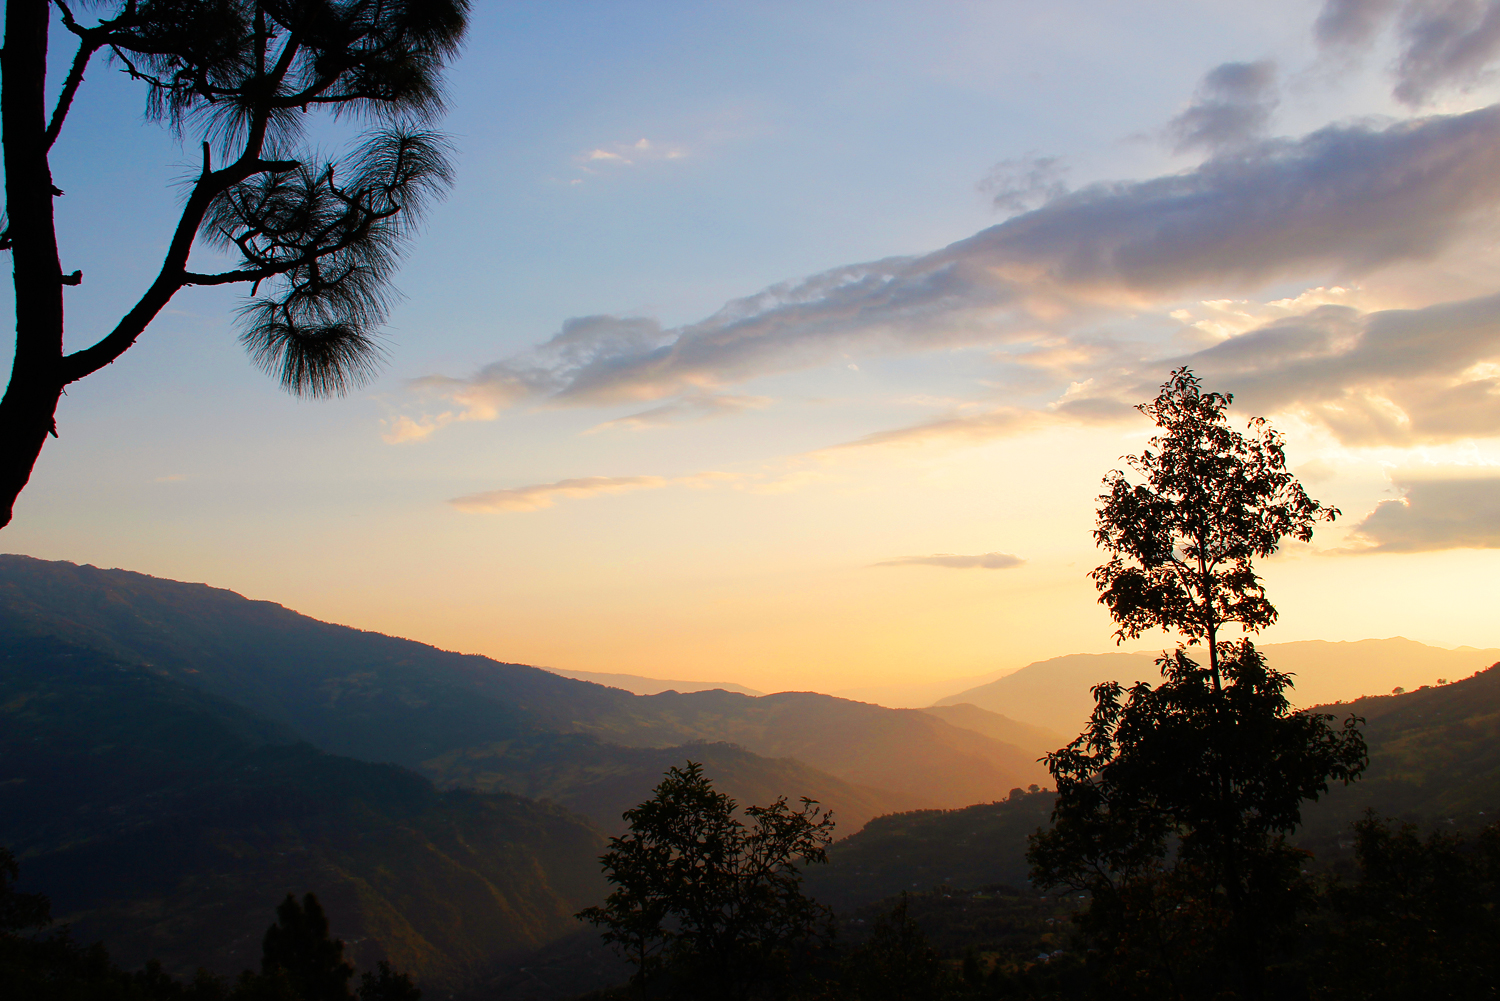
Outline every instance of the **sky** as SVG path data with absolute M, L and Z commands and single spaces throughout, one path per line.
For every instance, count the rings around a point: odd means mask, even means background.
M 73 387 L 0 550 L 213 584 L 336 622 L 537 666 L 817 691 L 988 674 L 1056 655 L 1116 648 L 1087 571 L 1103 560 L 1091 540 L 1101 477 L 1144 446 L 1152 428 L 1134 409 L 1180 364 L 1235 398 L 1235 421 L 1266 415 L 1287 435 L 1289 460 L 1311 493 L 1343 516 L 1261 565 L 1280 618 L 1265 641 L 1406 636 L 1435 645 L 1500 647 L 1500 246 L 1500 0 L 1061 2 L 546 2 L 476 2 L 465 50 L 448 71 L 445 128 L 455 146 L 456 181 L 404 254 L 379 378 L 339 400 L 295 400 L 251 364 L 236 341 L 238 288 L 185 289 L 120 361 Z M 64 269 L 85 275 L 67 294 L 69 348 L 99 337 L 153 277 L 198 147 L 143 119 L 144 93 L 102 62 L 91 69 L 53 158 Z M 357 132 L 349 121 L 313 125 L 317 146 L 331 156 Z

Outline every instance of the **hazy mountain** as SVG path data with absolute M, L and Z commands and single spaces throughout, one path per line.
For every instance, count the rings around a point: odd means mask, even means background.
M 637 695 L 650 695 L 668 691 L 675 691 L 684 693 L 714 690 L 721 690 L 758 697 L 766 693 L 730 682 L 697 682 L 657 679 L 634 675 L 565 670 L 554 668 L 543 669 L 560 676 L 621 689 Z
M 0 841 L 18 852 L 25 886 L 51 896 L 54 914 L 86 942 L 101 937 L 127 967 L 154 956 L 184 975 L 201 964 L 229 974 L 258 964 L 260 938 L 285 893 L 315 890 L 362 966 L 384 957 L 435 987 L 454 986 L 575 929 L 572 914 L 606 892 L 597 861 L 606 839 L 577 814 L 512 795 L 436 791 L 428 781 L 401 768 L 328 755 L 294 739 L 286 728 L 208 694 L 85 649 L 0 632 Z
M 630 718 L 596 718 L 586 729 L 616 743 L 644 746 L 703 741 L 729 741 L 769 758 L 795 758 L 846 781 L 904 793 L 923 805 L 948 807 L 1003 797 L 1011 788 L 1039 780 L 1045 774 L 1026 750 L 950 724 L 920 710 L 894 710 L 819 694 L 786 692 L 756 698 L 715 691 L 684 694 L 666 693 L 641 698 L 630 707 Z
M 972 676 L 907 682 L 859 685 L 831 692 L 833 696 L 895 708 L 925 708 L 956 691 L 966 691 L 995 680 L 1015 670 L 1007 669 Z
M 1065 745 L 1071 738 L 1054 731 L 1014 720 L 998 713 L 989 711 L 967 703 L 930 707 L 921 710 L 956 726 L 983 734 L 993 739 L 1014 745 L 1038 758 Z
M 792 789 L 834 812 L 839 835 L 855 832 L 874 816 L 911 809 L 921 800 L 914 796 L 850 784 L 790 758 L 768 759 L 725 742 L 692 744 L 668 748 L 623 748 L 580 734 L 541 734 L 506 744 L 454 751 L 426 762 L 421 770 L 444 787 L 513 792 L 555 802 L 589 817 L 610 833 L 623 832 L 622 812 L 649 798 L 667 769 L 693 760 L 702 763 L 714 786 L 744 806 L 769 804 Z
M 289 727 L 323 751 L 415 767 L 456 750 L 502 746 L 544 732 L 587 734 L 614 745 L 664 748 L 697 741 L 731 741 L 764 758 L 793 758 L 847 782 L 894 791 L 926 806 L 954 806 L 997 798 L 1040 777 L 1033 755 L 915 710 L 893 710 L 810 693 L 784 693 L 758 698 L 719 690 L 642 696 L 520 665 L 443 651 L 420 643 L 320 622 L 270 602 L 248 600 L 230 591 L 132 573 L 4 555 L 0 560 L 0 625 L 18 635 L 53 636 L 113 655 L 220 696 Z
M 1294 674 L 1293 704 L 1308 706 L 1385 693 L 1398 686 L 1409 689 L 1467 676 L 1500 660 L 1500 649 L 1441 649 L 1398 637 L 1350 642 L 1305 641 L 1259 646 L 1271 667 Z M 1080 732 L 1094 707 L 1090 689 L 1104 680 L 1159 682 L 1159 673 L 1151 653 L 1113 653 L 1109 654 L 1074 654 L 1037 662 L 990 683 L 940 699 L 938 705 L 970 704 L 1072 736 Z

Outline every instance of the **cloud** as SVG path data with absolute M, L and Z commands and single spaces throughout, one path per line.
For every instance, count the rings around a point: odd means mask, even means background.
M 1500 327 L 1500 294 L 1409 310 L 1387 310 L 1363 313 L 1346 306 L 1322 305 L 1301 316 L 1279 320 L 1169 364 L 1186 363 L 1212 384 L 1233 390 L 1239 404 L 1259 413 L 1297 409 L 1328 427 L 1348 445 L 1411 444 L 1493 434 L 1500 430 Z
M 1464 87 L 1479 82 L 1500 52 L 1500 3 L 1495 0 L 1412 0 L 1403 6 L 1397 24 L 1403 47 L 1396 69 L 1397 84 L 1393 92 L 1397 99 L 1409 105 L 1419 106 L 1429 101 L 1436 91 L 1448 87 Z
M 1233 62 L 1220 65 L 1207 74 L 1199 87 L 1192 104 L 1171 121 L 1167 129 L 1177 152 L 1199 149 L 1214 151 L 1238 147 L 1262 136 L 1279 101 L 1276 83 L 1276 67 L 1272 61 Z
M 698 421 L 736 414 L 746 410 L 763 408 L 776 401 L 768 397 L 728 394 L 695 393 L 685 395 L 674 401 L 633 414 L 607 421 L 589 429 L 588 433 L 619 429 L 640 430 L 690 421 Z
M 644 162 L 681 159 L 688 154 L 681 146 L 665 145 L 642 138 L 632 143 L 621 142 L 595 148 L 578 154 L 574 159 L 575 165 L 584 173 L 597 173 L 600 168 L 619 167 L 632 167 Z
M 1010 569 L 1024 565 L 1026 561 L 1014 555 L 996 552 L 973 555 L 937 554 L 929 556 L 912 556 L 895 558 L 872 564 L 873 567 L 903 566 L 919 565 L 963 569 Z
M 736 300 L 700 322 L 669 330 L 641 317 L 592 316 L 569 320 L 555 337 L 522 356 L 490 364 L 468 379 L 429 377 L 416 386 L 456 405 L 450 410 L 392 431 L 412 437 L 448 420 L 484 419 L 518 399 L 542 400 L 554 405 L 601 405 L 695 394 L 766 375 L 827 364 L 850 352 L 908 352 L 979 344 L 1023 346 L 1057 342 L 1088 325 L 1204 288 L 1250 288 L 1310 270 L 1354 276 L 1400 261 L 1430 259 L 1468 233 L 1500 200 L 1500 105 L 1465 114 L 1415 119 L 1380 128 L 1363 125 L 1331 126 L 1297 140 L 1272 140 L 1214 158 L 1187 172 L 1144 181 L 1091 185 L 931 254 L 847 265 Z
M 599 476 L 566 479 L 554 482 L 483 492 L 451 499 L 448 503 L 465 512 L 479 513 L 527 512 L 552 507 L 559 498 L 576 499 L 677 486 L 704 487 L 738 479 L 733 473 L 703 472 L 681 477 L 670 478 L 654 476 L 607 477 Z
M 1326 0 L 1314 26 L 1315 40 L 1325 52 L 1348 56 L 1371 47 L 1388 26 L 1394 25 L 1397 53 L 1392 70 L 1395 81 L 1392 95 L 1407 106 L 1418 107 L 1431 102 L 1439 92 L 1450 89 L 1464 90 L 1488 79 L 1492 65 L 1500 55 L 1500 0 Z
M 1500 294 L 1412 309 L 1362 311 L 1340 303 L 1359 299 L 1358 291 L 1336 287 L 1311 289 L 1298 296 L 1263 304 L 1215 299 L 1174 313 L 1186 323 L 1200 310 L 1212 319 L 1202 333 L 1214 340 L 1210 348 L 1163 358 L 1079 352 L 1076 361 L 1079 379 L 1045 407 L 1002 406 L 976 413 L 962 413 L 876 432 L 826 450 L 895 445 L 969 444 L 1023 434 L 1051 426 L 1127 423 L 1141 419 L 1132 405 L 1152 396 L 1167 371 L 1188 365 L 1213 389 L 1234 393 L 1237 412 L 1251 414 L 1292 413 L 1329 429 L 1345 446 L 1409 446 L 1500 434 Z
M 990 194 L 996 207 L 1011 212 L 1021 212 L 1033 209 L 1068 192 L 1063 179 L 1068 170 L 1059 156 L 1041 156 L 1033 153 L 1020 158 L 1003 161 L 995 165 L 979 185 L 980 190 Z
M 1393 14 L 1397 6 L 1396 0 L 1326 0 L 1314 25 L 1314 37 L 1319 46 L 1325 48 L 1362 48 L 1371 44 Z
M 1487 476 L 1400 480 L 1394 482 L 1404 493 L 1403 498 L 1381 502 L 1355 529 L 1352 535 L 1358 546 L 1341 551 L 1346 553 L 1417 552 L 1465 548 L 1500 548 L 1500 475 L 1492 474 Z

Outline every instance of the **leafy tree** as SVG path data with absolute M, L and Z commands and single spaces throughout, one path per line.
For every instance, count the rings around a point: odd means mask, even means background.
M 587 908 L 577 916 L 603 928 L 603 940 L 616 946 L 636 968 L 633 980 L 642 987 L 665 972 L 669 981 L 696 989 L 706 985 L 735 995 L 784 971 L 792 949 L 818 941 L 829 933 L 830 912 L 801 892 L 800 866 L 825 862 L 834 819 L 805 797 L 794 811 L 783 797 L 768 807 L 747 807 L 748 825 L 736 817 L 736 801 L 714 789 L 699 763 L 688 762 L 685 768 L 671 767 L 649 800 L 625 812 L 629 833 L 611 838 L 611 850 L 600 859 L 614 888 L 603 906 Z
M 17 337 L 11 378 L 0 406 L 0 528 L 8 522 L 48 434 L 56 435 L 55 410 L 64 387 L 107 366 L 129 348 L 180 288 L 245 282 L 250 289 L 240 338 L 253 360 L 293 393 L 316 396 L 342 393 L 371 376 L 380 354 L 374 332 L 385 316 L 396 255 L 424 206 L 451 179 L 442 138 L 423 127 L 441 109 L 439 75 L 466 30 L 467 0 L 116 0 L 95 25 L 80 24 L 65 0 L 55 0 L 63 25 L 78 41 L 72 65 L 49 112 L 45 84 L 51 10 L 47 0 L 7 0 L 1 97 L 7 211 L 0 223 L 0 246 L 13 254 Z M 55 228 L 53 199 L 60 196 L 48 160 L 92 59 L 102 51 L 145 88 L 148 115 L 201 143 L 202 156 L 156 277 L 114 328 L 80 350 L 64 354 L 63 289 L 84 280 L 80 271 L 64 274 Z M 372 119 L 376 127 L 338 162 L 320 162 L 302 137 L 308 110 Z M 208 244 L 239 257 L 238 267 L 208 274 L 189 270 L 191 252 L 200 234 Z
M 1136 407 L 1166 433 L 1153 437 L 1141 455 L 1129 457 L 1128 463 L 1145 477 L 1144 482 L 1133 485 L 1119 469 L 1104 478 L 1109 491 L 1101 496 L 1094 540 L 1112 557 L 1090 573 L 1117 625 L 1116 640 L 1134 639 L 1153 627 L 1174 631 L 1207 648 L 1211 678 L 1219 686 L 1218 637 L 1225 626 L 1232 622 L 1253 633 L 1273 623 L 1277 617 L 1251 561 L 1273 555 L 1286 537 L 1309 542 L 1317 520 L 1333 521 L 1340 512 L 1311 499 L 1286 467 L 1283 437 L 1262 418 L 1250 419 L 1246 435 L 1229 429 L 1226 413 L 1233 395 L 1202 392 L 1200 380 L 1186 367 L 1173 371 L 1154 402 Z
M 1311 890 L 1301 879 L 1302 854 L 1284 839 L 1300 822 L 1301 803 L 1325 792 L 1330 780 L 1353 781 L 1369 760 L 1356 717 L 1335 728 L 1330 715 L 1291 711 L 1286 695 L 1292 679 L 1271 669 L 1249 641 L 1221 642 L 1220 629 L 1232 621 L 1253 633 L 1276 617 L 1251 562 L 1274 552 L 1286 535 L 1309 540 L 1314 521 L 1337 513 L 1310 499 L 1286 469 L 1280 436 L 1261 419 L 1251 420 L 1249 437 L 1227 429 L 1228 395 L 1201 392 L 1197 377 L 1183 368 L 1173 373 L 1154 403 L 1139 408 L 1167 431 L 1131 462 L 1147 479 L 1134 486 L 1118 470 L 1106 478 L 1095 537 L 1112 558 L 1092 574 L 1124 640 L 1153 627 L 1169 628 L 1209 648 L 1209 666 L 1201 667 L 1182 646 L 1161 658 L 1161 685 L 1104 683 L 1094 688 L 1096 707 L 1084 734 L 1046 759 L 1058 789 L 1051 830 L 1034 835 L 1028 854 L 1035 881 L 1044 886 L 1067 885 L 1093 894 L 1081 926 L 1096 945 L 1096 960 L 1112 989 L 1152 996 L 1207 996 L 1230 985 L 1242 997 L 1262 994 L 1267 953 Z
M 330 937 L 328 919 L 315 895 L 307 892 L 300 903 L 290 893 L 277 908 L 277 920 L 267 930 L 263 939 L 261 976 L 268 979 L 285 979 L 301 1001 L 342 1001 L 350 997 L 348 983 L 355 969 L 343 959 L 344 942 Z

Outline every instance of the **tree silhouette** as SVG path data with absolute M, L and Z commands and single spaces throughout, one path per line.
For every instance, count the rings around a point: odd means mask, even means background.
M 1225 624 L 1236 623 L 1249 633 L 1274 623 L 1278 613 L 1268 600 L 1251 560 L 1273 555 L 1286 537 L 1309 542 L 1317 520 L 1333 521 L 1340 512 L 1311 499 L 1286 467 L 1282 436 L 1262 418 L 1251 418 L 1245 435 L 1229 429 L 1226 413 L 1233 395 L 1201 391 L 1201 382 L 1186 366 L 1171 373 L 1155 401 L 1136 407 L 1166 433 L 1153 437 L 1143 453 L 1127 460 L 1146 480 L 1134 485 L 1117 469 L 1104 479 L 1109 491 L 1101 496 L 1094 539 L 1112 558 L 1090 573 L 1117 625 L 1116 640 L 1134 639 L 1153 627 L 1179 632 L 1192 644 L 1205 644 L 1214 685 L 1219 685 L 1218 637 Z
M 950 978 L 940 956 L 929 944 L 919 925 L 909 914 L 909 897 L 903 890 L 892 910 L 876 920 L 870 938 L 847 958 L 844 978 L 851 988 L 851 996 L 858 1001 L 903 1001 L 919 998 L 935 1001 L 952 995 Z
M 1112 559 L 1091 573 L 1125 640 L 1159 626 L 1208 646 L 1209 667 L 1200 667 L 1182 646 L 1158 660 L 1164 679 L 1161 685 L 1104 683 L 1092 689 L 1097 704 L 1085 733 L 1046 759 L 1059 789 L 1051 830 L 1033 836 L 1028 854 L 1035 880 L 1043 886 L 1067 885 L 1093 894 L 1082 926 L 1098 945 L 1104 979 L 1122 993 L 1146 996 L 1208 996 L 1228 987 L 1244 998 L 1263 994 L 1266 951 L 1309 893 L 1300 871 L 1305 854 L 1284 839 L 1301 822 L 1300 804 L 1325 792 L 1330 780 L 1353 781 L 1369 761 L 1356 717 L 1335 729 L 1330 715 L 1292 711 L 1286 696 L 1290 677 L 1270 669 L 1249 641 L 1221 642 L 1220 629 L 1232 621 L 1252 633 L 1276 618 L 1251 561 L 1274 553 L 1285 536 L 1310 540 L 1313 522 L 1338 513 L 1310 499 L 1286 468 L 1281 437 L 1260 418 L 1251 421 L 1249 437 L 1229 430 L 1225 414 L 1230 396 L 1201 392 L 1198 379 L 1186 368 L 1173 372 L 1155 402 L 1139 408 L 1167 431 L 1130 462 L 1147 480 L 1134 486 L 1118 470 L 1106 477 L 1095 537 Z
M 387 961 L 381 959 L 375 972 L 363 972 L 358 993 L 359 1001 L 420 1001 L 423 992 L 413 984 L 409 975 L 393 970 Z
M 79 45 L 51 111 L 44 92 L 51 10 L 47 0 L 7 0 L 1 99 L 7 208 L 0 220 L 0 248 L 13 252 L 17 345 L 9 384 L 0 403 L 0 527 L 7 525 L 48 435 L 56 435 L 55 411 L 63 388 L 109 364 L 127 350 L 179 290 L 190 285 L 249 284 L 240 339 L 255 362 L 295 394 L 318 396 L 342 393 L 371 377 L 380 354 L 374 333 L 385 316 L 396 256 L 425 204 L 450 182 L 443 139 L 423 126 L 441 109 L 439 75 L 466 30 L 467 0 L 117 0 L 94 26 L 81 24 L 64 0 L 54 0 L 63 24 Z M 202 157 L 156 277 L 115 327 L 83 349 L 64 354 L 63 289 L 82 282 L 82 272 L 63 273 L 52 200 L 59 196 L 48 161 L 92 58 L 104 51 L 147 90 L 147 115 L 199 140 Z M 372 120 L 375 126 L 338 162 L 320 162 L 302 140 L 306 113 L 316 108 Z M 210 274 L 189 271 L 189 257 L 200 234 L 206 243 L 239 257 L 239 267 Z
M 1312 969 L 1318 997 L 1338 1001 L 1392 1001 L 1415 997 L 1445 1001 L 1495 996 L 1500 981 L 1500 824 L 1489 824 L 1473 836 L 1451 831 L 1420 837 L 1414 825 L 1400 824 L 1395 830 L 1371 812 L 1356 824 L 1356 853 L 1361 880 L 1352 886 L 1336 882 L 1329 895 L 1333 920 L 1324 927 L 1325 949 Z
M 300 904 L 292 893 L 277 907 L 277 921 L 269 927 L 263 939 L 262 977 L 268 979 L 285 978 L 301 1001 L 346 1001 L 350 996 L 348 984 L 355 971 L 343 958 L 344 942 L 330 937 L 328 919 L 315 895 L 307 892 Z
M 0 937 L 11 936 L 25 930 L 45 927 L 51 923 L 50 900 L 41 894 L 16 893 L 15 884 L 19 875 L 19 867 L 11 851 L 6 847 L 0 845 Z
M 832 818 L 808 798 L 794 811 L 783 797 L 768 807 L 747 807 L 748 826 L 736 817 L 736 801 L 714 789 L 699 763 L 688 762 L 685 768 L 672 767 L 649 800 L 625 812 L 629 833 L 611 838 L 611 850 L 600 858 L 608 879 L 615 887 L 602 907 L 587 908 L 577 916 L 603 928 L 603 940 L 616 946 L 636 968 L 634 981 L 642 987 L 663 971 L 681 984 L 734 994 L 783 970 L 789 950 L 825 936 L 830 912 L 801 893 L 800 865 L 826 862 L 826 846 L 831 840 Z

